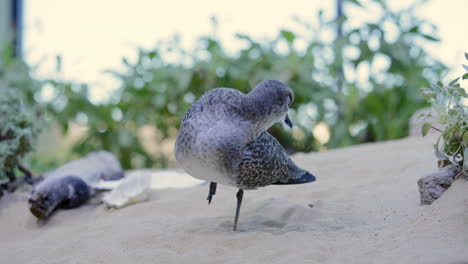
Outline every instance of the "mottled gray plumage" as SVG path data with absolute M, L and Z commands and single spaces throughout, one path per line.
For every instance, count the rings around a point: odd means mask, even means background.
M 265 131 L 273 124 L 286 119 L 288 122 L 287 112 L 294 99 L 293 91 L 284 83 L 277 81 L 265 81 L 256 86 L 250 93 L 246 94 L 236 90 L 227 88 L 216 88 L 207 92 L 189 108 L 182 122 L 176 142 L 175 149 L 175 157 L 178 162 L 188 173 L 197 178 L 213 182 L 210 188 L 209 202 L 216 189 L 216 182 L 237 187 L 241 189 L 253 189 L 273 184 L 293 184 L 309 182 L 315 180 L 314 176 L 296 166 L 276 139 Z
M 273 184 L 286 184 L 288 181 L 300 178 L 308 173 L 300 168 L 299 169 L 289 157 L 277 140 L 267 132 L 263 132 L 260 136 L 247 145 L 242 154 L 242 159 L 239 167 L 238 186 L 261 187 Z

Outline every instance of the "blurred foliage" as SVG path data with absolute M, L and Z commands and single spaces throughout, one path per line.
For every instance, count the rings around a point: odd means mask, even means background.
M 244 34 L 236 34 L 237 40 L 244 42 L 244 47 L 234 54 L 227 52 L 216 35 L 218 28 L 216 19 L 212 20 L 215 33 L 200 38 L 193 50 L 183 49 L 179 37 L 161 42 L 152 50 L 139 49 L 136 61 L 123 59 L 125 70 L 121 72 L 110 71 L 120 81 L 121 86 L 109 96 L 109 100 L 101 104 L 93 104 L 89 99 L 88 86 L 58 81 L 50 81 L 55 90 L 54 97 L 49 102 L 49 108 L 66 131 L 72 119 L 88 126 L 88 135 L 75 145 L 74 150 L 82 154 L 96 149 L 106 149 L 117 154 L 124 168 L 142 167 L 163 167 L 168 165 L 168 157 L 163 154 L 149 154 L 141 137 L 141 129 L 147 125 L 155 126 L 159 134 L 153 136 L 158 143 L 169 138 L 175 138 L 181 119 L 191 103 L 213 87 L 231 87 L 247 93 L 259 82 L 269 79 L 285 81 L 296 93 L 291 115 L 296 127 L 292 132 L 277 124 L 269 130 L 282 144 L 290 152 L 332 148 L 361 143 L 401 138 L 407 135 L 410 116 L 418 109 L 428 104 L 420 97 L 420 89 L 429 86 L 430 81 L 439 79 L 441 71 L 445 69 L 441 62 L 431 58 L 422 47 L 424 43 L 438 41 L 432 24 L 415 16 L 414 11 L 420 4 L 415 4 L 403 10 L 391 11 L 383 0 L 372 2 L 372 11 L 356 0 L 344 1 L 345 14 L 349 8 L 362 12 L 381 12 L 377 21 L 365 21 L 356 25 L 355 19 L 346 17 L 327 19 L 322 10 L 317 13 L 317 22 L 313 25 L 296 18 L 306 33 L 300 34 L 284 29 L 273 40 L 259 41 Z M 330 135 L 329 140 L 318 140 L 319 135 L 313 132 L 317 124 L 328 127 Z M 342 27 L 342 34 L 335 35 L 337 27 Z
M 423 94 L 426 99 L 432 104 L 432 108 L 435 113 L 422 114 L 421 117 L 427 120 L 432 118 L 432 122 L 423 123 L 422 132 L 423 136 L 426 135 L 429 129 L 436 129 L 442 133 L 434 146 L 436 157 L 441 161 L 447 161 L 446 163 L 454 165 L 462 175 L 468 173 L 468 107 L 465 102 L 468 102 L 468 94 L 466 88 L 461 87 L 460 81 L 468 79 L 468 65 L 462 65 L 466 72 L 461 76 L 451 81 L 445 85 L 441 82 L 434 84 L 429 88 L 424 89 Z M 441 131 L 436 125 L 443 126 Z M 466 60 L 468 60 L 468 53 L 465 53 Z
M 16 172 L 18 165 L 26 154 L 32 151 L 37 139 L 42 123 L 41 111 L 34 105 L 33 94 L 40 87 L 40 83 L 33 79 L 30 75 L 30 70 L 28 66 L 22 62 L 13 59 L 5 54 L 0 61 L 0 184 L 4 184 L 13 180 L 16 176 Z

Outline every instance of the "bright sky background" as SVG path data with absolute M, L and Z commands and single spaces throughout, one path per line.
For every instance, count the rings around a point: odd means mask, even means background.
M 53 0 L 25 0 L 25 53 L 29 62 L 41 64 L 40 75 L 49 75 L 52 71 L 55 61 L 55 54 L 63 55 L 63 78 L 90 83 L 93 88 L 94 96 L 103 97 L 118 84 L 101 71 L 108 69 L 121 69 L 121 57 L 135 58 L 137 47 L 151 48 L 158 40 L 167 39 L 176 33 L 180 33 L 184 46 L 190 48 L 197 36 L 211 32 L 210 16 L 216 15 L 220 25 L 219 36 L 227 48 L 233 51 L 241 47 L 241 42 L 237 42 L 232 38 L 236 32 L 246 33 L 255 37 L 274 37 L 281 28 L 288 28 L 296 32 L 300 30 L 291 17 L 296 16 L 313 23 L 319 8 L 325 9 L 327 15 L 334 15 L 335 0 L 294 0 L 282 1 L 260 0 L 238 0 L 234 1 L 212 0 L 182 1 L 138 0 L 126 1 L 104 0 L 85 0 L 75 1 Z M 453 74 L 458 75 L 461 71 L 461 64 L 464 51 L 468 52 L 468 37 L 467 20 L 468 0 L 432 0 L 418 11 L 418 15 L 428 18 L 438 26 L 442 42 L 427 47 L 432 54 L 456 69 Z M 407 4 L 408 0 L 389 0 L 389 4 L 395 9 Z M 379 15 L 369 12 L 369 20 Z

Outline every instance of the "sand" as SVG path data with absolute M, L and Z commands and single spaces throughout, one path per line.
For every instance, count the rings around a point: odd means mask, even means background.
M 94 201 L 78 209 L 57 212 L 46 222 L 37 221 L 27 210 L 27 192 L 19 191 L 0 200 L 0 263 L 239 263 L 468 263 L 468 182 L 459 180 L 438 200 L 432 206 L 420 206 L 416 181 L 420 177 L 434 170 L 436 162 L 432 154 L 433 137 L 423 139 L 416 138 L 352 147 L 319 153 L 294 155 L 295 161 L 318 176 L 318 181 L 312 184 L 291 186 L 273 186 L 245 192 L 238 232 L 232 231 L 236 189 L 220 185 L 211 205 L 207 205 L 206 197 L 208 189 L 207 184 L 187 189 L 153 190 L 149 201 L 116 210 L 109 210 Z

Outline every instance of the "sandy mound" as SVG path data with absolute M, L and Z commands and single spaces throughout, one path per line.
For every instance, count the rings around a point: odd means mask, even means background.
M 435 169 L 435 160 L 432 155 L 432 139 L 411 138 L 397 141 L 365 145 L 320 153 L 295 155 L 294 159 L 317 176 L 319 181 L 311 184 L 292 186 L 275 186 L 245 192 L 238 233 L 231 231 L 235 206 L 235 188 L 220 186 L 210 207 L 206 201 L 208 186 L 204 185 L 188 189 L 157 190 L 152 193 L 150 201 L 118 210 L 106 210 L 103 205 L 89 204 L 76 210 L 58 211 L 48 222 L 39 222 L 28 212 L 25 191 L 5 196 L 0 202 L 0 258 L 10 263 L 284 263 L 460 263 L 468 260 L 468 183 L 459 179 L 439 200 L 430 206 L 420 207 L 416 181 L 421 176 Z

